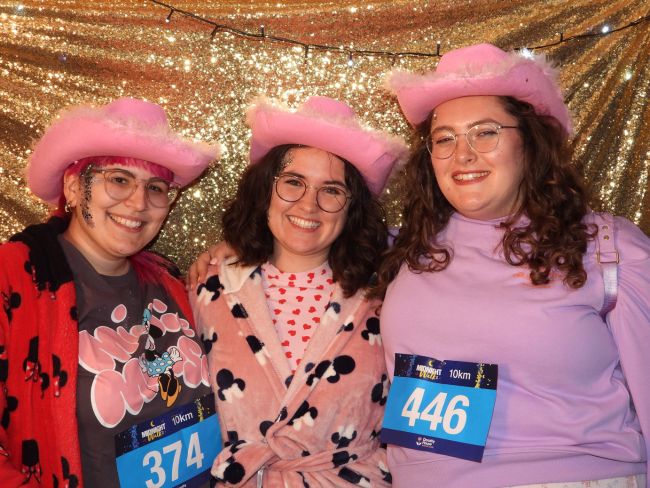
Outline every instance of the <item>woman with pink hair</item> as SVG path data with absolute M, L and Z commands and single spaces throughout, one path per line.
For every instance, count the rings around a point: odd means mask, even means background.
M 59 206 L 48 222 L 28 227 L 0 247 L 0 288 L 4 311 L 0 315 L 0 404 L 3 410 L 0 431 L 0 486 L 170 486 L 192 481 L 195 486 L 209 486 L 209 461 L 217 454 L 219 433 L 207 376 L 206 357 L 192 325 L 192 318 L 184 288 L 174 274 L 175 267 L 164 258 L 144 250 L 159 232 L 181 188 L 195 180 L 218 154 L 218 148 L 185 140 L 171 130 L 162 107 L 142 100 L 122 98 L 100 107 L 78 106 L 62 112 L 46 130 L 30 157 L 27 172 L 28 187 L 42 200 Z M 183 462 L 174 463 L 176 453 Z

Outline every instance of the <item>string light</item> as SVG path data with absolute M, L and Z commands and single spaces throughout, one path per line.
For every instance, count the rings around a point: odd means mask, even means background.
M 526 48 L 524 48 L 519 51 L 519 53 L 520 55 L 525 58 L 532 59 L 534 58 L 534 53 L 530 50 Z
M 564 37 L 564 32 L 560 33 L 560 37 L 558 41 L 547 44 L 526 48 L 531 50 L 552 47 L 564 43 L 576 40 L 595 37 L 603 37 L 630 28 L 635 27 L 639 24 L 650 21 L 650 14 L 648 14 L 620 27 L 613 29 L 606 25 L 600 32 L 588 32 L 581 34 L 574 35 L 569 37 Z
M 342 47 L 320 44 L 306 43 L 295 39 L 267 34 L 264 25 L 260 26 L 259 33 L 250 32 L 227 25 L 217 23 L 201 16 L 179 9 L 172 5 L 156 0 L 149 0 L 152 3 L 171 10 L 165 21 L 169 22 L 174 12 L 212 26 L 211 36 L 212 40 L 219 31 L 224 31 L 248 39 L 260 39 L 302 47 L 304 51 L 306 60 L 310 50 L 342 52 L 348 52 L 347 65 L 354 66 L 354 56 L 359 57 L 382 57 L 390 59 L 393 66 L 397 59 L 403 57 L 441 57 L 441 41 L 436 41 L 436 52 L 371 50 L 349 49 L 343 49 Z M 595 37 L 601 37 L 633 27 L 650 20 L 649 14 L 620 27 L 612 29 L 608 25 L 604 25 L 599 32 L 591 32 L 565 37 L 564 32 L 560 32 L 558 41 L 536 46 L 515 48 L 515 50 L 526 50 L 530 51 L 553 47 L 560 44 L 580 39 Z

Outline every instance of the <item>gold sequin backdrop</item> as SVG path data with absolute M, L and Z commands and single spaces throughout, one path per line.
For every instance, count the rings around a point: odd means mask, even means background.
M 169 10 L 145 1 L 50 1 L 0 2 L 0 237 L 1 241 L 28 224 L 42 220 L 48 211 L 25 187 L 23 172 L 33 138 L 39 137 L 50 119 L 65 105 L 88 101 L 102 103 L 122 95 L 141 97 L 160 103 L 167 109 L 173 126 L 189 137 L 221 142 L 225 148 L 224 158 L 198 183 L 186 191 L 172 213 L 154 248 L 176 259 L 184 269 L 196 253 L 218 237 L 223 202 L 233 194 L 238 177 L 246 163 L 248 132 L 241 116 L 251 98 L 261 93 L 297 104 L 313 93 L 347 99 L 370 125 L 404 135 L 409 132 L 394 100 L 381 90 L 382 78 L 394 61 L 390 58 L 353 56 L 351 61 L 346 53 L 309 51 L 307 60 L 302 49 L 266 41 L 251 41 L 218 31 L 211 41 L 211 27 L 176 13 L 166 22 Z M 487 41 L 506 49 L 545 44 L 572 35 L 614 29 L 649 15 L 647 0 L 558 0 L 350 1 L 167 1 L 176 7 L 214 21 L 255 33 L 263 24 L 266 33 L 316 44 L 325 44 L 354 49 L 435 52 L 439 40 L 441 54 L 455 47 Z M 543 50 L 562 66 L 561 82 L 575 117 L 577 132 L 576 160 L 583 165 L 600 207 L 628 217 L 650 233 L 650 195 L 648 191 L 650 115 L 648 88 L 650 81 L 650 22 L 645 21 L 620 32 L 563 43 Z M 398 58 L 394 64 L 414 71 L 433 68 L 437 58 Z M 398 221 L 400 186 L 387 196 L 392 224 Z

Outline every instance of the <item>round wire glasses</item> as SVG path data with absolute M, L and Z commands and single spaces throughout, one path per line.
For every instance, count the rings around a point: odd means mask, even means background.
M 445 128 L 435 129 L 426 140 L 426 145 L 429 152 L 434 158 L 443 159 L 449 158 L 455 150 L 458 136 L 464 135 L 469 146 L 474 150 L 481 153 L 486 153 L 495 150 L 498 146 L 501 129 L 517 129 L 519 126 L 508 126 L 495 123 L 482 123 L 471 127 L 466 133 L 457 133 Z
M 174 202 L 178 195 L 181 187 L 177 184 L 158 177 L 154 177 L 147 179 L 140 179 L 127 170 L 112 168 L 97 168 L 89 167 L 87 172 L 102 175 L 104 182 L 104 187 L 107 194 L 113 199 L 122 201 L 128 199 L 136 190 L 139 184 L 143 184 L 148 202 L 153 206 L 159 208 L 164 208 L 169 206 Z
M 325 185 L 319 187 L 315 187 L 306 183 L 303 178 L 289 174 L 281 174 L 275 177 L 274 183 L 276 194 L 283 200 L 289 202 L 295 202 L 301 199 L 306 193 L 308 188 L 313 188 L 316 192 L 316 201 L 319 208 L 328 213 L 334 213 L 343 209 L 351 196 L 344 187 L 335 184 Z

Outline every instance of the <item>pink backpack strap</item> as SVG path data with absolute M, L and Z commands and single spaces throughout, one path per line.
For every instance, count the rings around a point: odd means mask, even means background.
M 598 226 L 596 258 L 602 269 L 605 292 L 604 295 L 604 301 L 599 314 L 604 318 L 615 307 L 617 299 L 618 284 L 617 269 L 619 261 L 619 254 L 615 245 L 615 223 L 614 219 L 609 213 L 592 213 L 594 223 Z

